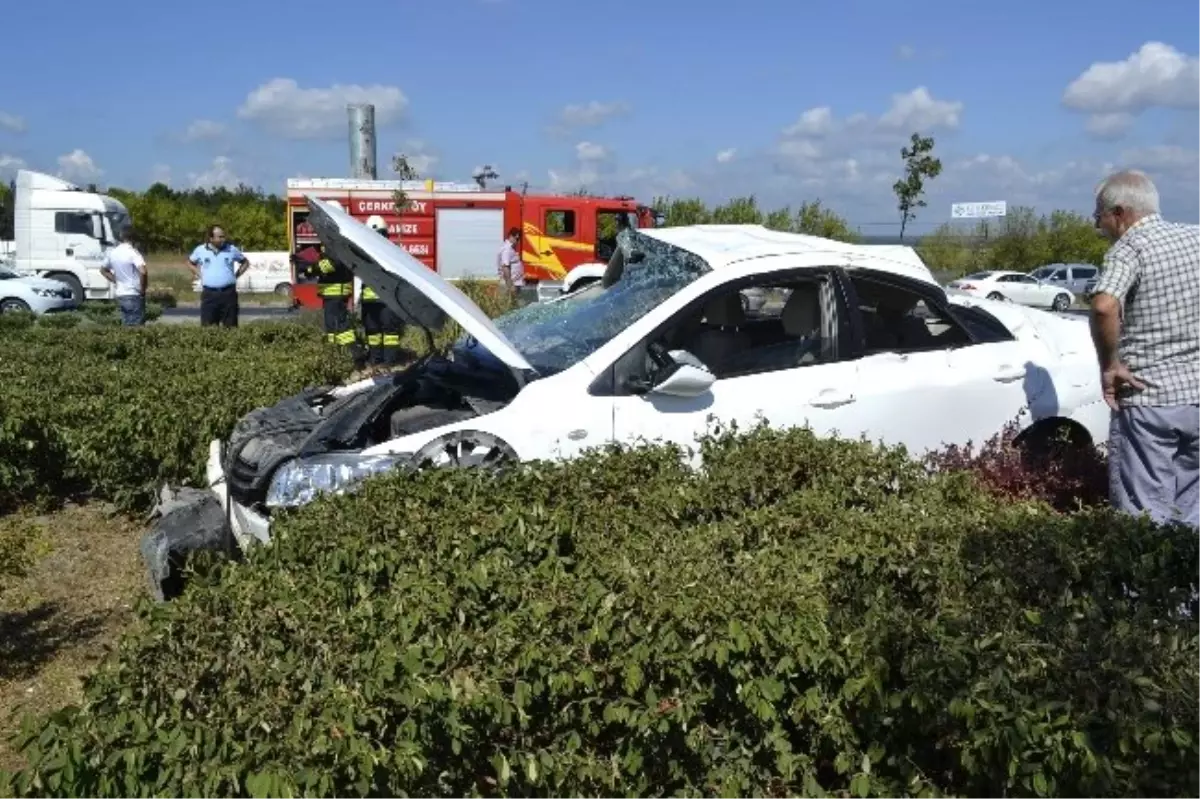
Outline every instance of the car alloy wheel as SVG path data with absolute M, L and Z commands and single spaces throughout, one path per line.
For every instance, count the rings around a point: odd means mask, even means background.
M 516 453 L 507 443 L 495 436 L 481 431 L 456 431 L 440 436 L 427 444 L 412 457 L 410 464 L 417 469 L 434 468 L 469 468 L 474 467 L 493 468 L 517 461 Z
M 25 302 L 17 298 L 7 298 L 0 302 L 0 313 L 31 312 L 31 307 Z
M 1066 311 L 1070 306 L 1070 298 L 1065 294 L 1059 294 L 1054 298 L 1052 306 L 1053 310 L 1059 312 Z

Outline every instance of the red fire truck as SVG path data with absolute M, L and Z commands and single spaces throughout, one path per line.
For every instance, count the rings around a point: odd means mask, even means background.
M 632 227 L 653 227 L 657 221 L 654 211 L 629 197 L 601 197 L 566 195 L 528 194 L 506 187 L 502 190 L 483 189 L 475 183 L 336 179 L 289 179 L 287 185 L 287 218 L 289 251 L 296 254 L 319 242 L 307 218 L 306 194 L 335 202 L 362 222 L 377 214 L 387 222 L 389 238 L 446 279 L 497 279 L 496 257 L 506 232 L 514 226 L 522 231 L 521 251 L 527 283 L 562 280 L 569 270 L 582 263 L 607 260 L 614 248 L 618 216 L 625 215 Z M 294 304 L 320 308 L 315 280 L 297 274 L 293 266 L 292 283 Z M 409 201 L 402 213 L 397 213 L 392 196 L 400 188 Z

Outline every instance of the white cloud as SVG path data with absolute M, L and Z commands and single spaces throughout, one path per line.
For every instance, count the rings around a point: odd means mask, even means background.
M 926 87 L 920 86 L 908 93 L 893 94 L 891 106 L 881 117 L 879 121 L 884 128 L 909 131 L 913 130 L 926 131 L 938 128 L 957 128 L 964 105 L 961 101 L 946 101 L 935 99 Z
M 912 45 L 906 44 L 900 44 L 896 50 L 896 57 L 901 60 L 913 60 L 916 56 L 916 49 Z
M 781 204 L 794 204 L 803 200 L 841 198 L 853 211 L 852 218 L 856 221 L 865 216 L 890 215 L 891 187 L 902 171 L 899 150 L 914 130 L 929 134 L 937 129 L 952 129 L 959 126 L 964 107 L 963 102 L 938 99 L 923 85 L 910 91 L 893 94 L 888 108 L 878 116 L 857 112 L 845 117 L 837 117 L 829 106 L 818 106 L 803 112 L 797 121 L 783 130 L 780 138 L 767 152 L 739 159 L 760 183 L 766 181 L 778 191 Z M 767 194 L 749 179 L 740 191 L 766 198 Z M 935 148 L 935 156 L 945 158 L 941 148 Z
M 71 152 L 58 157 L 59 176 L 69 181 L 77 183 L 94 182 L 103 172 L 86 152 L 77 148 Z
M 197 119 L 190 123 L 180 137 L 182 141 L 190 143 L 192 142 L 211 141 L 218 139 L 224 136 L 226 132 L 226 126 L 222 123 L 206 119 Z
M 787 158 L 799 161 L 812 161 L 820 158 L 822 153 L 816 143 L 806 139 L 795 139 L 781 141 L 777 151 Z
M 648 202 L 657 196 L 677 196 L 694 194 L 700 187 L 693 175 L 683 169 L 663 170 L 655 166 L 636 167 L 623 170 L 613 166 L 607 169 L 601 169 L 591 164 L 581 164 L 569 167 L 548 170 L 548 184 L 543 188 L 557 192 L 567 192 L 583 189 L 602 194 L 632 194 Z M 709 183 L 716 186 L 716 180 Z
M 440 156 L 432 152 L 425 141 L 417 139 L 411 139 L 403 142 L 397 152 L 406 156 L 409 165 L 423 178 L 434 177 L 433 172 L 440 160 Z M 385 167 L 380 165 L 381 178 Z
M 1200 105 L 1200 60 L 1161 42 L 1148 42 L 1123 61 L 1094 63 L 1067 87 L 1062 98 L 1063 105 L 1073 110 L 1097 114 L 1121 112 L 1135 114 L 1152 107 L 1191 109 Z
M 558 114 L 558 122 L 560 126 L 569 129 L 575 129 L 594 128 L 615 117 L 628 114 L 631 110 L 629 105 L 623 101 L 603 102 L 594 100 L 584 104 L 570 104 L 564 107 Z
M 27 131 L 27 125 L 26 121 L 23 117 L 9 113 L 0 111 L 0 130 L 15 133 L 23 133 Z
M 813 107 L 803 112 L 797 122 L 785 129 L 784 133 L 788 136 L 823 136 L 832 130 L 833 118 L 832 111 L 829 106 Z
M 574 148 L 574 163 L 566 166 L 558 167 L 548 170 L 549 188 L 554 191 L 567 192 L 584 189 L 595 192 L 604 192 L 619 179 L 615 155 L 611 149 L 592 141 L 579 141 Z
M 217 156 L 211 163 L 208 168 L 198 173 L 193 172 L 188 174 L 188 181 L 196 188 L 208 189 L 222 187 L 233 189 L 240 184 L 249 182 L 236 173 L 232 160 L 226 156 Z
M 274 78 L 250 92 L 237 112 L 240 118 L 260 124 L 271 133 L 294 139 L 334 138 L 346 135 L 348 120 L 346 106 L 350 104 L 369 103 L 375 105 L 376 127 L 383 127 L 399 119 L 408 106 L 408 100 L 399 87 L 375 84 L 365 86 L 336 84 L 325 88 L 301 88 L 294 79 Z
M 26 168 L 26 162 L 22 159 L 18 157 L 6 154 L 0 153 L 0 175 L 4 175 L 9 178 L 18 170 Z
M 575 149 L 577 159 L 581 162 L 595 162 L 607 160 L 611 157 L 610 151 L 602 145 L 588 141 L 581 141 L 576 144 Z
M 959 126 L 965 103 L 935 98 L 925 86 L 919 86 L 911 91 L 893 94 L 888 109 L 877 118 L 860 111 L 842 119 L 836 117 L 829 106 L 813 107 L 803 112 L 796 122 L 785 128 L 774 151 L 788 166 L 823 158 L 845 157 L 860 150 L 873 148 L 887 151 L 889 161 L 894 159 L 898 144 L 914 131 L 928 133 L 940 129 L 953 129 Z
M 737 148 L 730 148 L 719 151 L 716 155 L 716 161 L 723 164 L 731 162 L 736 156 L 737 152 Z
M 1132 114 L 1121 112 L 1114 113 L 1099 113 L 1090 115 L 1084 127 L 1090 135 L 1102 139 L 1118 139 L 1126 135 L 1132 127 L 1135 120 Z
M 1154 171 L 1161 170 L 1167 171 L 1184 170 L 1196 171 L 1200 164 L 1200 150 L 1172 145 L 1157 145 L 1126 150 L 1120 155 L 1125 167 L 1139 168 Z

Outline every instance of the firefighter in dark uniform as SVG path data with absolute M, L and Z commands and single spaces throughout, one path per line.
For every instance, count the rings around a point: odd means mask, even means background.
M 381 301 L 374 289 L 364 283 L 361 292 L 361 302 L 363 326 L 369 353 L 369 360 L 372 365 L 394 366 L 402 362 L 404 353 L 401 348 L 401 341 L 405 326 L 398 316 Z M 368 226 L 386 238 L 387 234 L 387 225 L 380 216 L 371 216 L 367 222 Z
M 339 346 L 352 346 L 355 342 L 355 334 L 350 318 L 348 304 L 353 291 L 353 275 L 350 270 L 321 252 L 315 262 L 311 260 L 304 270 L 305 274 L 316 277 L 318 285 L 317 293 L 322 300 L 326 341 Z

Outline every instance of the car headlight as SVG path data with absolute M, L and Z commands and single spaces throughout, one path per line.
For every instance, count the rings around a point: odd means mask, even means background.
M 394 453 L 366 456 L 359 453 L 332 453 L 287 461 L 276 470 L 267 492 L 265 503 L 270 508 L 296 507 L 309 503 L 322 493 L 342 493 L 368 477 L 389 471 L 410 457 L 410 453 Z

